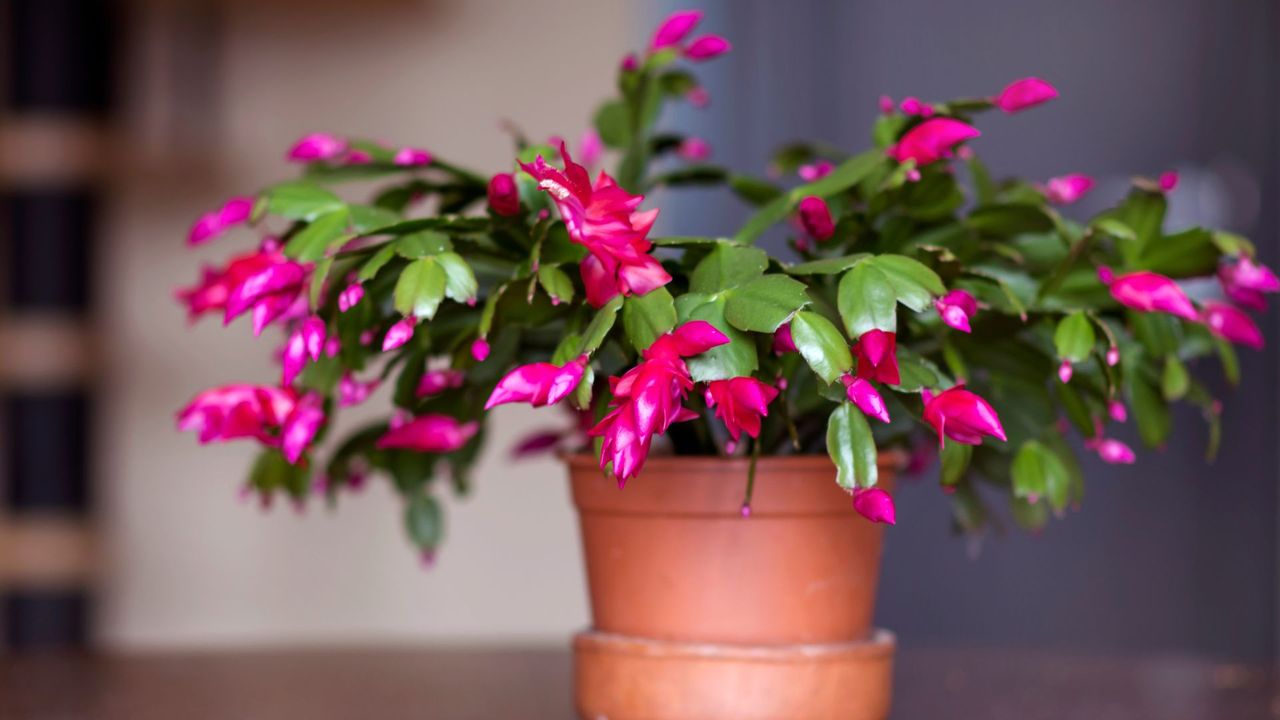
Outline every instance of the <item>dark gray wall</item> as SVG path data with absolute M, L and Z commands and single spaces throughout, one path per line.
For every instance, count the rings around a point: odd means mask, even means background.
M 1070 3 L 1016 0 L 855 2 L 722 0 L 717 2 L 645 3 L 643 28 L 675 7 L 704 7 L 708 28 L 729 35 L 736 48 L 728 58 L 698 68 L 714 97 L 710 111 L 677 110 L 666 121 L 711 139 L 718 159 L 748 172 L 761 173 L 771 148 L 793 137 L 821 137 L 853 150 L 865 148 L 880 93 L 936 99 L 995 92 L 1013 78 L 1034 74 L 1048 78 L 1062 91 L 1060 100 L 1017 117 L 983 116 L 984 137 L 975 145 L 994 171 L 1040 177 L 1082 171 L 1102 179 L 1091 204 L 1119 198 L 1130 175 L 1178 167 L 1184 178 L 1170 217 L 1173 224 L 1214 223 L 1253 237 L 1264 260 L 1277 264 L 1277 82 L 1280 6 L 1270 2 L 1088 0 Z M 1146 451 L 1132 469 L 1087 462 L 1089 485 L 1083 508 L 1034 538 L 1016 531 L 973 543 L 949 535 L 949 506 L 932 473 L 900 492 L 898 526 L 890 530 L 878 618 L 908 645 L 1010 645 L 1105 651 L 1183 651 L 1255 658 L 1272 656 L 1276 645 L 1277 475 L 1277 312 L 1262 319 L 1273 348 L 1243 355 L 1247 390 L 1222 392 L 1227 406 L 1222 454 L 1216 465 L 1205 465 L 1203 424 L 1191 412 L 1178 416 L 1176 437 L 1163 452 Z M 666 232 L 729 234 L 745 215 L 740 205 L 718 192 L 659 198 Z

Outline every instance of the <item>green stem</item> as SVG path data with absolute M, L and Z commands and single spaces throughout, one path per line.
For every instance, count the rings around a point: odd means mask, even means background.
M 741 513 L 744 518 L 749 517 L 751 513 L 751 506 L 754 490 L 757 466 L 760 453 L 760 443 L 754 439 L 750 440 L 752 446 L 748 471 L 748 476 L 744 498 L 741 508 Z

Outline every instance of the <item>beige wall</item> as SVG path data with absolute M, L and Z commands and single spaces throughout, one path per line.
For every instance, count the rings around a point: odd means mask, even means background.
M 142 18 L 131 58 L 133 93 L 126 124 L 131 150 L 129 178 L 116 186 L 101 273 L 102 319 L 107 330 L 99 432 L 102 514 L 109 563 L 99 625 L 104 642 L 134 648 L 238 644 L 417 641 L 559 641 L 587 619 L 575 525 L 563 479 L 554 461 L 509 463 L 505 448 L 519 431 L 562 419 L 553 411 L 499 412 L 498 433 L 479 469 L 474 496 L 450 505 L 447 543 L 434 570 L 422 571 L 401 533 L 399 508 L 388 489 L 377 483 L 331 512 L 316 502 L 300 517 L 285 505 L 265 514 L 236 500 L 252 448 L 236 444 L 199 448 L 192 437 L 174 432 L 171 413 L 202 386 L 237 380 L 269 380 L 275 371 L 267 359 L 273 341 L 254 342 L 243 323 L 224 330 L 214 318 L 189 329 L 169 293 L 196 276 L 197 258 L 214 261 L 247 242 L 247 237 L 227 238 L 195 254 L 183 248 L 184 229 L 196 213 L 234 192 L 257 187 L 288 172 L 279 158 L 289 142 L 304 131 L 329 130 L 416 144 L 492 171 L 510 162 L 510 145 L 497 128 L 499 118 L 515 119 L 537 138 L 556 131 L 573 138 L 584 129 L 595 100 L 610 91 L 613 70 L 629 38 L 621 3 L 582 0 L 401 2 L 361 3 L 233 3 L 228 8 L 212 89 L 193 85 L 173 58 L 203 54 L 171 36 L 173 11 Z M 209 142 L 208 153 L 189 147 L 192 140 Z

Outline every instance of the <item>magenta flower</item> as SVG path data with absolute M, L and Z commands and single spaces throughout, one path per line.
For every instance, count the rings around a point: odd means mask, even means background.
M 225 311 L 227 300 L 232 290 L 245 280 L 272 265 L 277 261 L 276 253 L 260 250 L 233 257 L 224 269 L 205 267 L 200 282 L 192 287 L 180 289 L 175 293 L 178 300 L 187 306 L 189 316 L 193 320 L 208 312 Z
M 852 495 L 853 508 L 860 514 L 869 521 L 891 525 L 896 524 L 896 510 L 891 496 L 882 489 L 873 487 L 871 488 L 854 488 Z
M 1099 437 L 1085 441 L 1085 447 L 1095 451 L 1103 461 L 1112 464 L 1133 464 L 1136 460 L 1136 454 L 1129 446 L 1121 441 L 1113 439 Z
M 976 314 L 978 309 L 976 299 L 968 291 L 957 289 L 940 298 L 935 301 L 935 307 L 944 324 L 956 330 L 967 333 L 971 332 L 970 320 Z
M 985 434 L 1003 441 L 1007 439 L 998 416 L 992 407 L 981 397 L 958 385 L 936 395 L 926 390 L 922 394 L 925 403 L 923 418 L 926 423 L 933 427 L 939 438 L 939 447 L 945 446 L 945 437 L 962 444 L 980 445 Z
M 318 317 L 311 316 L 298 326 L 287 340 L 282 355 L 282 386 L 290 386 L 308 362 L 319 360 L 323 351 L 327 333 L 324 321 Z
M 517 185 L 513 175 L 509 173 L 498 173 L 493 176 L 488 184 L 487 193 L 489 206 L 495 214 L 508 217 L 518 215 L 520 211 L 520 199 Z
M 181 431 L 196 431 L 200 443 L 234 440 L 240 438 L 254 438 L 267 445 L 274 445 L 281 425 L 293 413 L 298 401 L 297 395 L 290 389 L 242 384 L 235 384 L 207 389 L 198 394 L 177 414 L 177 428 Z
M 1210 301 L 1205 303 L 1202 318 L 1204 325 L 1215 335 L 1231 342 L 1255 349 L 1263 349 L 1264 339 L 1260 330 L 1253 320 L 1244 312 L 1228 304 Z
M 338 307 L 340 312 L 346 312 L 359 303 L 364 296 L 364 289 L 361 283 L 354 282 L 349 285 L 339 294 L 338 301 Z
M 579 140 L 579 153 L 581 157 L 582 164 L 586 167 L 593 167 L 598 164 L 604 151 L 604 145 L 602 140 L 597 131 L 593 128 L 588 128 L 582 135 Z
M 1006 113 L 1015 113 L 1041 104 L 1058 96 L 1058 91 L 1046 81 L 1035 77 L 1029 77 L 1015 81 L 1009 85 L 993 100 L 994 104 Z
M 339 381 L 338 388 L 339 406 L 348 407 L 359 405 L 366 401 L 373 392 L 380 384 L 378 379 L 362 382 L 356 379 L 352 373 L 346 371 Z
M 254 335 L 259 335 L 266 326 L 294 311 L 310 272 L 308 267 L 287 259 L 275 243 L 267 242 L 258 251 L 234 257 L 225 269 L 219 270 L 206 267 L 199 285 L 177 291 L 177 298 L 188 307 L 189 314 L 193 319 L 209 311 L 222 310 L 225 324 L 247 311 L 252 310 Z
M 325 161 L 338 157 L 347 151 L 348 143 L 344 139 L 334 135 L 325 133 L 312 133 L 301 138 L 291 147 L 287 154 L 286 159 L 290 161 L 307 163 L 319 161 Z
M 1257 310 L 1265 309 L 1266 304 L 1264 294 L 1280 292 L 1280 281 L 1271 269 L 1244 255 L 1233 263 L 1225 263 L 1219 267 L 1218 276 L 1224 292 L 1232 301 L 1249 308 Z
M 1108 413 L 1112 420 L 1123 423 L 1127 421 L 1127 408 L 1123 403 L 1117 400 L 1110 400 L 1108 403 Z
M 1057 372 L 1059 380 L 1064 384 L 1070 383 L 1074 373 L 1073 365 L 1070 360 L 1064 359 L 1060 362 Z
M 645 197 L 625 192 L 607 173 L 601 172 L 594 186 L 590 182 L 586 169 L 572 160 L 563 143 L 560 150 L 566 167 L 562 172 L 550 167 L 540 155 L 533 164 L 522 164 L 523 169 L 539 181 L 539 188 L 548 192 L 555 202 L 572 240 L 586 247 L 589 254 L 580 267 L 588 302 L 596 307 L 601 307 L 616 295 L 643 295 L 670 282 L 671 277 L 656 259 L 648 254 L 651 244 L 646 237 L 657 215 L 657 210 L 636 212 Z
M 900 376 L 896 352 L 896 334 L 873 328 L 863 333 L 851 348 L 853 355 L 857 361 L 857 377 L 891 385 L 900 384 Z
M 544 362 L 529 364 L 518 367 L 509 372 L 498 382 L 485 405 L 486 410 L 498 405 L 515 402 L 527 402 L 536 408 L 557 403 L 575 390 L 582 379 L 588 358 L 585 354 L 580 356 L 562 366 Z
M 376 447 L 380 449 L 396 449 L 435 453 L 451 452 L 462 448 L 479 430 L 478 422 L 461 423 L 453 417 L 440 414 L 427 414 L 389 429 L 387 433 L 377 440 Z
M 778 327 L 773 336 L 772 346 L 773 352 L 777 355 L 798 351 L 793 339 L 791 328 L 789 323 L 785 323 Z
M 728 40 L 718 35 L 705 35 L 691 41 L 683 53 L 684 57 L 694 61 L 703 61 L 712 59 L 730 51 L 732 47 Z
M 846 393 L 849 400 L 865 414 L 886 423 L 890 422 L 890 417 L 882 397 L 872 384 L 868 380 L 845 373 L 840 379 L 846 387 Z
M 935 117 L 924 121 L 904 134 L 897 144 L 888 149 L 890 157 L 902 163 L 913 159 L 919 168 L 942 159 L 951 157 L 956 146 L 964 141 L 981 136 L 980 132 L 972 126 L 959 120 L 942 117 Z
M 702 19 L 702 12 L 695 10 L 676 11 L 665 19 L 656 29 L 650 43 L 650 52 L 656 51 L 670 47 L 680 45 Z
M 349 166 L 365 165 L 373 163 L 373 156 L 367 151 L 359 149 L 352 149 L 342 158 L 342 164 Z
M 1159 187 L 1163 192 L 1168 193 L 1175 190 L 1179 183 L 1179 175 L 1177 171 L 1170 170 L 1162 173 L 1158 178 L 1157 182 Z
M 808 196 L 801 200 L 798 207 L 798 216 L 805 229 L 815 240 L 824 241 L 830 238 L 834 234 L 835 226 L 828 205 L 822 198 L 815 196 Z
M 385 352 L 399 348 L 409 341 L 413 337 L 417 321 L 417 317 L 411 315 L 403 318 L 392 326 L 383 338 L 382 351 Z
M 1111 294 L 1121 305 L 1145 312 L 1164 312 L 1193 322 L 1199 320 L 1199 315 L 1191 301 L 1178 284 L 1168 277 L 1148 271 L 1139 271 L 1111 278 L 1109 285 Z M 1100 277 L 1104 276 L 1100 269 Z
M 689 89 L 684 98 L 689 102 L 691 106 L 701 109 L 709 106 L 711 98 L 709 93 L 704 87 L 696 86 Z
M 882 94 L 878 100 L 878 106 L 881 114 L 886 115 L 892 115 L 895 110 L 895 102 L 891 96 Z
M 734 442 L 738 442 L 743 431 L 752 438 L 758 437 L 761 426 L 761 419 L 768 415 L 767 406 L 778 394 L 778 390 L 764 382 L 752 377 L 741 376 L 723 380 L 718 380 L 707 383 L 705 391 L 705 399 L 708 407 L 715 409 L 715 415 L 722 420 Z
M 229 199 L 219 208 L 204 214 L 193 224 L 188 233 L 188 245 L 195 246 L 202 244 L 220 235 L 228 229 L 236 225 L 246 222 L 251 216 L 255 201 L 254 197 L 244 196 L 237 196 Z
M 912 96 L 908 96 L 901 101 L 898 108 L 905 114 L 910 115 L 917 115 L 928 118 L 934 114 L 934 108 L 930 105 L 921 101 L 917 98 Z
M 642 352 L 642 361 L 620 377 L 609 378 L 612 392 L 611 410 L 588 434 L 593 437 L 603 437 L 600 463 L 602 469 L 612 464 L 612 471 L 621 485 L 638 472 L 647 457 L 653 436 L 665 432 L 672 423 L 693 418 L 695 414 L 681 405 L 693 385 L 688 369 L 682 358 L 698 355 L 712 348 L 730 342 L 725 335 L 705 321 L 691 321 L 660 337 Z
M 682 141 L 677 148 L 676 153 L 682 158 L 686 160 L 695 162 L 707 160 L 711 155 L 711 146 L 707 141 L 701 138 L 691 137 Z
M 813 163 L 801 165 L 798 169 L 798 174 L 800 178 L 806 182 L 812 182 L 828 175 L 834 170 L 834 165 L 830 162 L 826 160 L 819 160 Z
M 1081 174 L 1069 174 L 1061 176 L 1050 178 L 1041 189 L 1049 203 L 1056 205 L 1068 205 L 1076 202 L 1093 188 L 1095 183 L 1091 177 Z
M 325 420 L 322 397 L 317 393 L 309 393 L 301 398 L 294 410 L 286 419 L 281 428 L 280 445 L 282 453 L 291 464 L 297 464 L 314 439 Z
M 449 390 L 461 387 L 465 380 L 465 372 L 450 368 L 425 372 L 416 389 L 416 397 L 420 398 L 433 396 Z
M 1105 361 L 1108 367 L 1115 367 L 1120 362 L 1120 355 L 1119 348 L 1115 346 L 1110 346 L 1106 352 Z
M 473 358 L 478 362 L 484 362 L 490 354 L 490 345 L 484 337 L 478 337 L 472 344 L 470 348 L 470 352 Z
M 393 163 L 398 166 L 407 167 L 428 166 L 432 162 L 433 158 L 431 153 L 422 149 L 410 147 L 405 147 L 397 151 L 393 157 Z

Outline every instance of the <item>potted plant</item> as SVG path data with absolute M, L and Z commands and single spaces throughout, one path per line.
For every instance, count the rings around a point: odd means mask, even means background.
M 726 53 L 730 43 L 715 35 L 692 37 L 700 14 L 680 11 L 658 27 L 648 48 L 621 61 L 617 96 L 598 107 L 594 130 L 572 154 L 564 142 L 532 143 L 517 131 L 511 171 L 487 177 L 425 150 L 322 134 L 307 135 L 287 152 L 302 176 L 232 200 L 198 219 L 188 238 L 196 246 L 240 226 L 261 238 L 178 296 L 193 315 L 250 316 L 254 334 L 283 330 L 278 380 L 206 389 L 178 414 L 178 425 L 207 441 L 252 438 L 264 447 L 247 483 L 265 502 L 280 494 L 301 503 L 318 490 L 332 501 L 373 473 L 387 477 L 404 499 L 407 534 L 429 556 L 442 540 L 441 477 L 463 493 L 486 434 L 487 411 L 506 402 L 569 408 L 570 422 L 522 442 L 520 452 L 556 448 L 564 454 L 581 518 L 594 627 L 576 638 L 579 711 L 586 717 L 883 717 L 887 712 L 893 636 L 870 626 L 882 529 L 895 521 L 891 479 L 904 465 L 940 453 L 942 489 L 954 498 L 957 528 L 972 532 L 986 524 L 991 490 L 1004 492 L 1016 523 L 1036 529 L 1080 502 L 1084 475 L 1076 450 L 1110 463 L 1133 463 L 1135 453 L 1108 430 L 1131 417 L 1146 445 L 1159 446 L 1171 433 L 1170 404 L 1181 400 L 1200 408 L 1216 441 L 1220 404 L 1189 370 L 1189 362 L 1214 354 L 1231 382 L 1238 380 L 1233 343 L 1259 348 L 1263 336 L 1241 306 L 1257 309 L 1280 284 L 1243 237 L 1199 227 L 1166 234 L 1162 221 L 1175 174 L 1139 180 L 1114 207 L 1085 220 L 1063 210 L 1092 188 L 1086 176 L 995 181 L 970 147 L 986 111 L 1019 112 L 1056 97 L 1055 88 L 1036 77 L 1016 81 L 995 96 L 936 103 L 882 98 L 871 149 L 854 155 L 820 143 L 795 143 L 774 155 L 770 180 L 745 176 L 708 163 L 706 142 L 656 128 L 664 104 L 707 100 L 689 66 Z M 645 193 L 692 185 L 724 185 L 754 209 L 746 223 L 727 237 L 656 236 Z M 332 443 L 325 435 L 340 408 L 363 403 L 380 383 L 392 386 L 389 416 Z M 1189 296 L 1177 280 L 1217 275 L 1225 299 Z M 337 192 L 344 182 L 386 181 L 366 200 Z M 788 237 L 786 252 L 772 255 L 755 244 L 768 233 Z M 605 152 L 617 159 L 616 172 L 593 171 Z

